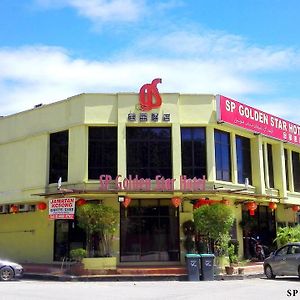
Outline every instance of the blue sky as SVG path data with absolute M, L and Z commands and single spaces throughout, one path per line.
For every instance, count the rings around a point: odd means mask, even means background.
M 153 78 L 160 77 L 164 81 L 159 87 L 160 92 L 199 93 L 221 94 L 291 121 L 300 124 L 300 83 L 300 31 L 300 1 L 296 0 L 166 0 L 162 1 L 128 0 L 0 0 L 0 115 L 7 115 L 31 108 L 36 104 L 54 102 L 84 92 L 137 92 L 144 83 L 151 82 Z

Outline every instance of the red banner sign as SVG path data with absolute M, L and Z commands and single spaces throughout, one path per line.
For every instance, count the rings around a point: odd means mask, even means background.
M 260 110 L 223 96 L 219 95 L 217 97 L 217 116 L 218 122 L 225 122 L 229 124 L 243 128 L 253 132 L 262 134 L 285 142 L 289 142 L 300 146 L 300 126 L 270 114 L 264 112 Z

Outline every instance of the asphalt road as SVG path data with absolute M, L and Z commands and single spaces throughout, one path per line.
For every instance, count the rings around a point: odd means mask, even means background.
M 93 299 L 102 300 L 111 299 L 116 300 L 120 299 L 124 300 L 161 299 L 167 300 L 186 299 L 229 300 L 240 299 L 255 300 L 300 299 L 300 282 L 298 278 L 280 278 L 275 280 L 259 279 L 235 280 L 223 281 L 187 282 L 169 281 L 127 282 L 64 282 L 42 281 L 30 281 L 25 280 L 9 282 L 0 282 L 0 300 L 31 300 L 62 299 L 75 300 L 80 299 L 95 300 Z

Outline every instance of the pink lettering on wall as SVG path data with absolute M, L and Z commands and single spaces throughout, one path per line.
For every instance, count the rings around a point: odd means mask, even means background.
M 161 175 L 157 175 L 153 181 L 149 178 L 139 178 L 136 174 L 135 176 L 129 175 L 128 178 L 124 178 L 120 175 L 112 179 L 112 176 L 102 174 L 99 178 L 99 184 L 100 191 L 154 191 L 159 192 L 174 191 L 176 179 L 172 178 L 165 178 Z M 205 177 L 201 178 L 188 178 L 184 175 L 180 177 L 180 191 L 185 192 L 190 192 L 205 191 L 205 186 L 206 182 Z
M 217 118 L 218 122 L 225 122 L 229 124 L 243 128 L 253 132 L 262 134 L 285 142 L 289 142 L 300 146 L 300 126 L 285 120 L 252 107 L 241 103 L 235 100 L 219 95 L 217 97 Z

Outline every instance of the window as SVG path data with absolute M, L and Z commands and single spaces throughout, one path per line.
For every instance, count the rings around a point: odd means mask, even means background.
M 218 130 L 215 130 L 214 137 L 215 135 L 215 149 L 216 171 L 216 179 L 219 180 L 227 181 L 231 181 L 231 166 L 230 145 L 230 137 L 229 133 Z
M 68 144 L 69 134 L 68 130 L 59 132 L 50 134 L 50 151 L 49 174 L 49 183 L 54 183 L 58 182 L 59 178 L 61 177 L 63 182 L 68 180 Z
M 270 188 L 274 188 L 274 178 L 273 163 L 272 146 L 271 144 L 267 144 L 267 150 L 268 166 L 269 182 L 269 186 Z
M 245 183 L 245 179 L 248 178 L 249 182 L 249 184 L 252 184 L 252 180 L 251 161 L 251 156 L 250 139 L 240 136 L 236 136 L 236 148 L 237 162 L 238 182 L 242 184 Z
M 206 177 L 207 170 L 206 163 L 206 135 L 204 127 L 193 127 L 191 128 L 181 128 L 181 134 L 182 156 L 182 175 L 185 175 L 190 178 L 196 177 L 201 178 L 204 176 Z
M 89 135 L 88 168 L 88 179 L 98 179 L 101 174 L 106 175 L 104 174 L 110 175 L 113 177 L 117 177 L 117 127 L 89 127 Z
M 285 167 L 286 183 L 286 189 L 289 190 L 289 185 L 290 187 L 289 180 L 289 175 L 288 177 L 289 170 L 288 157 L 288 153 L 287 149 L 284 149 L 284 155 L 285 163 Z
M 141 178 L 146 178 L 155 179 L 156 175 L 160 175 L 166 178 L 172 178 L 172 170 L 171 139 L 171 129 L 169 128 L 148 127 L 146 128 L 128 127 L 126 132 L 127 150 L 127 176 L 132 175 L 137 175 Z
M 299 153 L 292 151 L 292 159 L 293 171 L 294 187 L 294 191 L 299 192 L 300 192 L 300 160 Z

